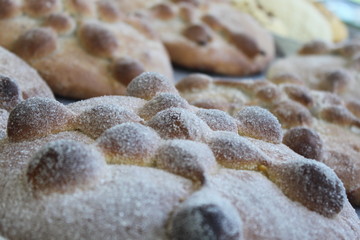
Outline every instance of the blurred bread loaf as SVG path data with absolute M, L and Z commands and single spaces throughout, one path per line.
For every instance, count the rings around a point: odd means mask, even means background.
M 0 29 L 7 34 L 0 34 L 0 45 L 12 51 L 25 60 L 38 71 L 40 75 L 44 78 L 55 93 L 62 96 L 76 98 L 84 98 L 109 94 L 124 94 L 127 84 L 136 76 L 145 71 L 156 71 L 165 75 L 172 81 L 172 70 L 167 52 L 160 41 L 150 27 L 148 22 L 141 17 L 125 14 L 110 1 L 104 0 L 87 1 L 81 0 L 50 0 L 28 1 L 9 0 L 0 2 Z
M 316 39 L 334 42 L 339 42 L 347 38 L 348 34 L 346 26 L 332 13 L 328 10 L 320 3 L 310 0 L 254 0 L 233 0 L 234 4 L 239 8 L 255 17 L 261 24 L 272 32 L 281 36 L 293 39 L 300 42 L 304 42 Z

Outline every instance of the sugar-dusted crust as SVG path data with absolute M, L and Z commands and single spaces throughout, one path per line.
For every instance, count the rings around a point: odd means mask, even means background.
M 112 2 L 104 0 L 87 1 L 69 0 L 61 0 L 21 1 L 11 0 L 0 2 L 0 7 L 4 12 L 0 18 L 0 28 L 9 34 L 3 34 L 0 38 L 0 45 L 14 52 L 33 66 L 48 83 L 55 93 L 62 96 L 76 98 L 85 98 L 103 95 L 118 94 L 125 94 L 126 85 L 135 77 L 145 71 L 157 71 L 172 79 L 172 71 L 167 52 L 157 37 L 150 29 L 147 22 L 143 18 L 136 16 L 129 16 L 121 12 Z
M 278 79 L 282 76 L 290 74 L 299 79 L 301 83 L 306 85 L 312 89 L 332 92 L 337 94 L 346 100 L 351 102 L 359 100 L 358 91 L 359 87 L 360 57 L 360 43 L 359 39 L 350 39 L 337 44 L 332 44 L 327 42 L 317 41 L 306 42 L 299 50 L 297 55 L 292 56 L 275 61 L 269 68 L 266 75 L 272 81 Z
M 11 112 L 27 109 L 21 119 L 33 114 L 28 125 L 33 127 L 33 135 L 21 134 L 14 138 L 6 137 L 0 141 L 0 217 L 0 233 L 10 239 L 43 239 L 49 236 L 58 239 L 145 239 L 229 239 L 233 240 L 270 238 L 275 239 L 324 239 L 356 239 L 360 237 L 360 222 L 354 210 L 348 202 L 343 184 L 332 169 L 322 163 L 303 157 L 281 143 L 282 134 L 276 123 L 257 130 L 267 132 L 254 137 L 246 132 L 233 131 L 233 127 L 225 130 L 212 129 L 206 124 L 216 121 L 238 122 L 235 117 L 215 111 L 206 112 L 186 104 L 159 108 L 157 113 L 150 119 L 137 122 L 125 118 L 115 110 L 120 108 L 139 117 L 139 105 L 134 104 L 136 97 L 108 97 L 95 98 L 65 106 L 50 99 L 46 101 L 40 98 L 26 100 L 17 105 Z M 269 111 L 250 108 L 244 110 L 255 126 L 271 123 L 276 119 Z M 85 118 L 98 122 L 119 119 L 119 125 L 109 124 L 99 136 L 97 127 L 92 132 Z M 160 89 L 151 100 L 137 100 L 143 107 L 168 93 L 166 89 Z M 68 121 L 57 117 L 58 111 L 68 112 Z M 53 115 L 45 116 L 40 111 L 50 108 L 55 110 Z M 53 131 L 45 124 L 39 119 L 47 119 L 55 126 Z M 15 120 L 10 117 L 8 127 Z
M 352 204 L 359 205 L 359 177 L 360 171 L 359 160 L 359 144 L 360 138 L 358 129 L 360 120 L 357 101 L 344 101 L 341 96 L 325 91 L 311 90 L 302 82 L 302 78 L 295 75 L 291 71 L 278 76 L 271 81 L 265 80 L 249 80 L 235 81 L 216 79 L 197 74 L 193 74 L 186 77 L 177 84 L 179 92 L 190 104 L 194 104 L 199 107 L 222 109 L 238 120 L 238 131 L 243 134 L 264 140 L 275 143 L 282 142 L 296 152 L 302 156 L 322 162 L 331 167 L 344 183 L 348 196 Z M 263 116 L 260 121 L 254 123 L 253 119 L 256 115 Z M 265 118 L 269 115 L 273 114 L 275 117 Z M 270 127 L 273 131 L 263 131 Z M 263 108 L 269 109 L 268 115 Z M 256 109 L 262 110 L 256 114 Z M 338 61 L 338 57 L 332 57 Z M 297 68 L 293 64 L 291 68 Z M 298 64 L 305 64 L 303 61 Z M 315 60 L 314 64 L 319 64 Z M 251 116 L 246 115 L 251 112 Z
M 53 94 L 48 86 L 35 70 L 17 56 L 5 49 L 0 46 L 0 79 L 1 89 L 0 93 L 2 98 L 6 96 L 3 95 L 9 93 L 10 89 L 4 89 L 4 84 L 9 85 L 12 81 L 17 86 L 11 88 L 18 88 L 19 95 L 18 98 L 23 98 L 25 99 L 30 97 L 39 96 L 53 98 Z

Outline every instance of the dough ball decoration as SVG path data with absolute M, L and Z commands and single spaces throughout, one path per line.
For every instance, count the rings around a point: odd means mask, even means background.
M 314 103 L 314 99 L 305 87 L 293 84 L 284 84 L 283 86 L 283 90 L 285 91 L 287 95 L 290 99 L 299 103 L 303 105 L 308 108 L 312 107 Z
M 101 148 L 104 153 L 107 157 L 107 162 L 111 164 L 128 164 L 147 165 L 151 165 L 152 158 L 160 144 L 160 138 L 154 130 L 148 127 L 138 123 L 122 123 L 124 124 L 117 125 L 105 131 L 97 140 L 97 146 Z
M 77 123 L 75 128 L 79 129 L 86 134 L 95 139 L 99 137 L 104 131 L 116 125 L 121 124 L 127 122 L 131 122 L 144 123 L 143 119 L 142 119 L 137 115 L 133 112 L 121 107 L 115 105 L 105 104 L 103 105 L 98 105 L 94 107 L 88 109 L 83 112 L 79 115 L 75 121 Z
M 156 130 L 161 137 L 165 139 L 172 139 L 174 138 L 191 140 L 196 141 L 205 142 L 211 132 L 211 130 L 207 124 L 200 118 L 193 113 L 187 110 L 180 108 L 170 108 L 157 113 L 152 119 L 147 122 L 147 125 Z
M 214 131 L 223 131 L 238 132 L 237 121 L 227 113 L 226 112 L 215 109 L 199 109 L 196 113 L 196 115 L 206 122 L 209 127 Z
M 213 80 L 209 75 L 198 73 L 194 73 L 196 74 L 190 74 L 185 77 L 180 81 L 176 84 L 176 88 L 180 91 L 188 90 L 192 91 L 205 89 L 209 87 Z
M 145 72 L 133 79 L 129 84 L 127 88 L 127 95 L 140 98 L 147 100 L 149 100 L 159 93 L 163 93 L 166 92 L 170 93 L 179 94 L 173 84 L 165 76 L 158 73 Z
M 257 148 L 254 144 L 244 137 L 240 136 L 236 133 L 223 131 L 219 131 L 214 133 L 208 142 L 209 147 L 211 148 L 215 156 L 217 161 L 224 166 L 229 168 L 238 169 L 258 170 L 259 167 L 268 165 L 269 159 L 263 154 L 261 150 Z
M 311 126 L 313 120 L 312 115 L 308 109 L 304 106 L 299 103 L 292 101 L 281 101 L 273 106 L 271 110 L 271 111 L 277 118 L 281 123 L 283 128 L 289 128 L 297 126 Z
M 26 173 L 27 180 L 34 190 L 46 194 L 57 192 L 62 193 L 74 191 L 79 188 L 90 186 L 103 178 L 105 174 L 106 167 L 106 163 L 102 154 L 92 147 L 72 140 L 59 140 L 47 144 L 33 156 L 28 166 Z
M 273 115 L 267 110 L 263 108 L 255 106 L 247 107 L 237 113 L 234 117 L 239 121 L 238 126 L 239 134 L 274 143 L 280 143 L 282 140 L 282 131 L 281 126 L 277 118 Z
M 342 182 L 338 179 L 333 171 L 322 163 L 310 160 L 303 158 L 305 159 L 292 162 L 291 161 L 275 165 L 275 166 L 267 168 L 267 173 L 270 179 L 290 198 L 301 203 L 308 208 L 321 214 L 328 217 L 333 217 L 343 208 L 345 197 L 346 199 L 345 189 Z
M 292 128 L 286 132 L 283 138 L 283 143 L 289 147 L 294 151 L 299 154 L 305 157 L 310 159 L 321 160 L 323 153 L 323 142 L 317 132 L 310 128 L 304 127 L 296 127 Z
M 349 126 L 353 125 L 354 126 L 360 127 L 360 120 L 353 115 L 346 107 L 342 106 L 327 106 L 320 110 L 320 118 L 321 118 L 329 122 L 337 124 L 344 126 Z
M 325 54 L 329 52 L 332 46 L 328 43 L 324 41 L 318 40 L 313 40 L 304 44 L 298 51 L 298 53 L 303 55 L 312 54 Z
M 56 33 L 50 28 L 40 27 L 29 30 L 20 36 L 14 45 L 13 51 L 22 58 L 26 60 L 39 59 L 45 57 L 49 55 L 55 51 L 57 47 Z
M 179 240 L 214 239 L 242 240 L 243 236 L 242 221 L 235 208 L 229 201 L 221 196 L 217 192 L 205 189 L 203 189 L 195 193 L 184 202 L 182 204 L 173 215 L 171 219 L 171 223 L 169 232 L 171 239 Z
M 156 155 L 154 157 L 157 168 L 163 169 L 168 171 L 199 182 L 203 185 L 206 181 L 206 175 L 214 173 L 217 169 L 217 163 L 213 154 L 209 146 L 203 143 L 186 140 L 175 139 L 166 141 L 161 145 L 157 151 Z
M 145 72 L 145 70 L 143 64 L 137 60 L 129 57 L 123 57 L 115 60 L 112 66 L 112 72 L 115 79 L 127 86 L 132 80 L 133 79 L 144 72 Z
M 83 46 L 86 50 L 86 51 L 95 56 L 107 58 L 108 57 L 112 57 L 112 54 L 117 50 L 119 43 L 114 33 L 109 30 L 101 24 L 97 23 L 86 22 L 79 27 L 78 33 L 78 37 Z
M 171 108 L 179 108 L 190 109 L 190 106 L 187 101 L 177 94 L 171 93 L 159 93 L 159 94 L 155 96 L 144 105 L 139 111 L 139 116 L 147 120 L 151 119 L 154 116 L 159 112 L 166 109 Z
M 23 100 L 21 92 L 17 83 L 12 79 L 6 76 L 2 75 L 0 75 L 0 108 L 10 111 L 18 104 Z
M 20 141 L 30 140 L 45 136 L 49 134 L 68 130 L 72 128 L 70 122 L 73 118 L 73 113 L 62 104 L 52 99 L 36 97 L 25 100 L 20 103 L 10 112 L 7 129 L 7 134 L 10 140 L 15 142 Z
M 2 20 L 14 17 L 20 10 L 20 8 L 18 2 L 14 0 L 1 0 L 0 3 L 0 20 Z
M 60 35 L 67 34 L 73 31 L 74 31 L 75 25 L 74 19 L 73 19 L 68 15 L 64 13 L 54 13 L 45 18 L 43 25 L 43 26 L 47 27 L 51 27 L 54 30 Z

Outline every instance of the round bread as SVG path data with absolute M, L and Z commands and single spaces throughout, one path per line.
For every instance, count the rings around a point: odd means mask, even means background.
M 291 71 L 278 76 L 274 82 L 265 80 L 249 80 L 235 81 L 215 79 L 201 75 L 191 75 L 181 80 L 177 84 L 179 92 L 191 104 L 213 101 L 207 107 L 211 108 L 224 109 L 237 120 L 239 134 L 243 134 L 272 143 L 283 143 L 302 156 L 322 162 L 332 168 L 344 183 L 349 198 L 352 204 L 359 206 L 360 202 L 359 194 L 360 190 L 360 183 L 359 179 L 360 169 L 359 160 L 360 138 L 358 130 L 360 121 L 359 101 L 345 101 L 339 96 L 333 93 L 309 89 L 302 81 L 303 78 L 294 77 Z M 303 64 L 311 67 L 307 63 L 298 61 L 299 65 Z M 229 160 L 223 160 L 229 164 L 234 164 Z M 321 64 L 315 61 L 315 65 L 319 66 Z M 187 84 L 190 78 L 192 84 Z M 302 74 L 309 74 L 305 70 Z M 295 64 L 290 66 L 296 68 Z M 338 57 L 333 57 L 338 61 Z M 334 62 L 330 58 L 330 63 Z
M 256 139 L 236 132 L 212 130 L 196 113 L 199 109 L 173 108 L 162 109 L 147 122 L 127 122 L 108 128 L 97 138 L 97 128 L 90 134 L 91 128 L 78 127 L 88 122 L 76 121 L 77 117 L 88 116 L 93 109 L 111 109 L 116 106 L 138 114 L 141 107 L 129 104 L 136 98 L 123 96 L 120 101 L 115 97 L 99 97 L 66 106 L 50 101 L 42 101 L 44 107 L 71 113 L 73 121 L 64 122 L 62 118 L 48 117 L 55 126 L 66 125 L 61 129 L 55 127 L 54 132 L 38 130 L 45 135 L 37 135 L 31 140 L 24 133 L 15 138 L 5 138 L 0 141 L 0 216 L 0 234 L 10 239 L 45 239 L 49 236 L 58 239 L 154 239 L 162 240 L 175 239 L 288 239 L 290 235 L 294 239 L 356 239 L 360 237 L 360 221 L 347 199 L 344 186 L 333 170 L 321 163 L 303 157 L 281 143 L 268 142 L 268 136 L 278 131 L 277 126 L 271 124 L 261 130 L 271 132 L 256 135 Z M 37 125 L 40 130 L 43 126 L 40 121 L 32 116 L 29 125 Z M 103 114 L 97 114 L 97 121 L 109 118 L 108 112 L 101 110 Z M 256 122 L 260 110 L 246 112 Z M 40 110 L 33 106 L 22 118 L 36 113 Z M 33 105 L 32 99 L 20 103 L 19 108 Z M 111 119 L 124 119 L 122 115 L 115 115 L 110 111 Z M 213 114 L 208 118 L 216 118 L 220 115 Z M 148 102 L 138 99 L 145 106 Z M 270 119 L 276 118 L 267 112 Z M 10 118 L 8 126 L 13 123 Z M 48 118 L 40 114 L 40 118 Z
M 145 71 L 157 71 L 172 79 L 172 70 L 167 52 L 160 41 L 143 18 L 122 13 L 111 1 L 103 0 L 89 1 L 79 0 L 62 0 L 20 1 L 0 1 L 0 9 L 5 12 L 0 14 L 0 28 L 7 33 L 0 36 L 0 45 L 14 52 L 25 60 L 37 70 L 57 95 L 74 98 L 85 98 L 103 95 L 118 94 L 125 94 L 127 84 L 135 77 Z

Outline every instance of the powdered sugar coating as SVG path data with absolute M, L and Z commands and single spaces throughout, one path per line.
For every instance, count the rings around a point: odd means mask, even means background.
M 146 101 L 142 99 L 128 96 L 103 96 L 101 97 L 97 97 L 84 100 L 75 102 L 68 105 L 67 106 L 68 108 L 76 113 L 80 113 L 92 107 L 94 107 L 98 105 L 115 105 L 137 113 L 140 108 L 146 103 Z
M 36 153 L 30 162 L 26 172 L 27 180 L 34 190 L 47 194 L 55 192 L 65 193 L 94 183 L 104 176 L 105 168 L 105 161 L 100 152 L 96 151 L 96 149 L 87 145 L 70 140 L 59 140 L 45 145 L 41 150 Z
M 76 121 L 77 122 L 76 127 L 88 135 L 95 139 L 99 137 L 104 131 L 116 125 L 127 122 L 134 122 L 143 123 L 143 120 L 137 115 L 131 111 L 121 107 L 114 105 L 107 104 L 105 105 L 98 105 L 82 112 L 77 118 Z
M 243 239 L 243 226 L 242 221 L 233 205 L 227 199 L 223 198 L 220 194 L 213 190 L 204 188 L 195 193 L 184 202 L 174 214 L 171 220 L 171 225 L 169 229 L 169 233 L 172 239 L 177 240 L 188 240 L 207 239 L 242 240 Z
M 145 104 L 139 111 L 139 116 L 140 116 L 146 120 L 150 119 L 151 118 L 159 112 L 166 109 L 173 107 L 188 109 L 190 108 L 190 106 L 187 101 L 177 94 L 171 93 L 159 93 Z
M 144 167 L 121 165 L 112 165 L 108 177 L 99 182 L 90 188 L 78 190 L 70 194 L 53 194 L 49 196 L 43 196 L 40 201 L 33 196 L 21 178 L 15 181 L 10 181 L 5 190 L 0 196 L 0 215 L 7 217 L 1 219 L 3 232 L 11 239 L 15 238 L 36 239 L 47 239 L 50 233 L 52 238 L 59 239 L 130 239 L 139 240 L 144 239 L 144 233 L 148 239 L 167 239 L 165 225 L 172 211 L 179 205 L 180 201 L 190 195 L 192 185 L 191 181 L 158 169 Z M 22 199 L 20 202 L 14 202 L 14 198 Z M 13 206 L 6 209 L 2 206 Z
M 201 109 L 196 112 L 196 115 L 206 122 L 207 124 L 212 130 L 217 131 L 225 131 L 238 132 L 237 124 L 236 120 L 227 113 L 223 111 L 215 109 Z
M 263 108 L 256 106 L 252 106 L 250 107 L 246 107 L 240 111 L 234 116 L 239 122 L 238 126 L 239 134 L 251 137 L 265 141 L 276 143 L 281 143 L 282 139 L 282 131 L 281 126 L 277 118 L 273 115 L 267 110 Z
M 28 140 L 48 135 L 48 134 L 63 131 L 71 128 L 69 121 L 73 118 L 73 113 L 62 104 L 52 99 L 36 97 L 34 97 L 20 103 L 10 112 L 7 129 L 7 133 L 10 140 L 15 141 L 19 141 Z
M 154 158 L 156 162 L 156 166 L 159 168 L 164 169 L 172 173 L 177 174 L 190 179 L 204 183 L 207 175 L 215 171 L 217 167 L 216 161 L 214 156 L 210 148 L 205 144 L 188 140 L 168 140 L 161 145 L 158 150 Z
M 0 109 L 0 140 L 6 136 L 6 128 L 9 114 L 6 110 L 2 109 Z
M 265 176 L 259 172 L 227 169 L 221 169 L 217 175 L 210 179 L 208 186 L 217 191 L 225 198 L 231 201 L 233 205 L 238 211 L 243 223 L 243 231 L 244 239 L 258 240 L 267 239 L 272 239 L 287 240 L 290 238 L 295 240 L 312 239 L 330 239 L 335 240 L 340 238 L 347 239 L 357 239 L 360 233 L 354 233 L 353 229 L 358 227 L 359 221 L 357 216 L 349 217 L 354 210 L 348 202 L 341 213 L 345 218 L 340 217 L 327 218 L 302 206 L 297 202 L 291 201 L 285 196 L 281 190 Z
M 261 150 L 244 137 L 232 132 L 225 132 L 219 131 L 213 133 L 213 134 L 208 142 L 209 146 L 212 150 L 215 156 L 217 161 L 224 166 L 229 168 L 240 169 L 244 169 L 257 170 L 259 165 L 268 165 L 268 158 L 263 154 Z
M 156 130 L 161 137 L 165 139 L 175 139 L 173 138 L 186 139 L 196 141 L 205 141 L 208 136 L 211 132 L 211 130 L 207 124 L 193 113 L 187 110 L 179 108 L 169 108 L 158 113 L 146 124 Z
M 309 209 L 328 217 L 332 217 L 341 211 L 345 203 L 346 195 L 343 184 L 332 170 L 324 164 L 319 162 L 303 158 L 296 161 L 291 161 L 285 162 L 269 167 L 267 173 L 270 179 L 291 199 L 300 202 Z
M 158 73 L 150 72 L 144 72 L 132 80 L 127 87 L 127 93 L 128 95 L 148 100 L 152 99 L 156 95 L 161 92 L 168 92 L 177 94 L 178 93 L 173 83 L 169 79 L 162 75 Z
M 154 130 L 146 126 L 142 125 L 138 123 L 124 123 L 113 127 L 105 131 L 97 140 L 97 145 L 100 147 L 107 157 L 107 162 L 114 164 L 124 164 L 145 165 L 149 164 L 158 147 L 160 143 L 160 138 Z

